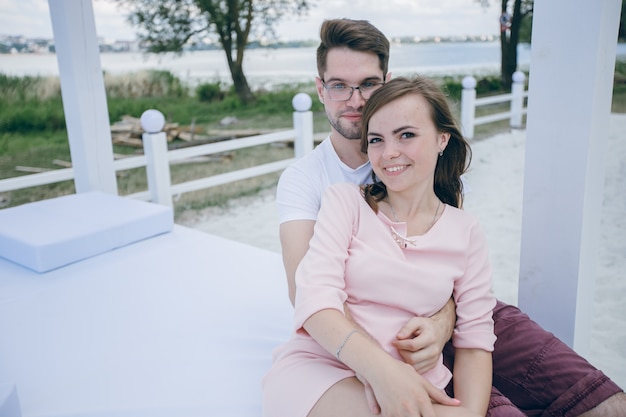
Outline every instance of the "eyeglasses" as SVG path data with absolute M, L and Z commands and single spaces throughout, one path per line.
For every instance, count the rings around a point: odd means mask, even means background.
M 334 82 L 327 84 L 322 80 L 323 87 L 328 91 L 330 99 L 333 101 L 348 101 L 353 96 L 354 90 L 358 90 L 364 100 L 368 100 L 375 91 L 384 85 L 384 82 L 364 82 L 357 87 L 353 87 L 341 82 Z

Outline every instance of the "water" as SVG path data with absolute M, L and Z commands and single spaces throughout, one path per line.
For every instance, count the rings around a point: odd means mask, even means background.
M 500 63 L 500 42 L 396 44 L 392 45 L 389 67 L 394 76 L 417 73 L 428 75 L 439 75 L 499 73 Z M 222 50 L 189 52 L 182 55 L 147 55 L 140 53 L 101 53 L 101 64 L 104 71 L 113 74 L 121 74 L 150 69 L 168 70 L 190 84 L 220 81 L 231 84 L 231 76 Z M 276 83 L 299 82 L 309 82 L 316 76 L 315 47 L 298 48 L 270 49 L 252 49 L 247 51 L 244 66 L 244 70 L 251 85 L 257 87 L 266 87 Z M 56 54 L 25 54 L 23 55 L 0 55 L 0 72 L 10 75 L 27 75 L 58 76 Z M 518 63 L 521 69 L 527 69 L 530 64 L 530 46 L 522 43 L 518 48 Z M 617 56 L 626 57 L 626 44 L 617 44 Z
M 424 74 L 447 72 L 459 73 L 480 70 L 497 72 L 499 67 L 500 51 L 498 41 L 487 43 L 456 43 L 393 45 L 391 49 L 390 70 L 396 75 L 418 72 Z M 191 51 L 180 56 L 172 54 L 162 55 L 150 55 L 139 53 L 101 53 L 101 64 L 104 71 L 113 74 L 120 74 L 149 69 L 168 70 L 189 83 L 221 80 L 230 83 L 231 78 L 223 51 Z M 244 70 L 251 84 L 259 86 L 275 82 L 309 82 L 317 75 L 315 56 L 315 47 L 271 49 L 251 49 L 247 51 L 244 63 Z M 55 54 L 26 54 L 24 55 L 0 55 L 0 72 L 11 75 L 29 75 L 54 76 L 58 75 L 58 67 Z M 520 46 L 520 65 L 528 65 L 530 58 L 530 49 L 526 46 Z

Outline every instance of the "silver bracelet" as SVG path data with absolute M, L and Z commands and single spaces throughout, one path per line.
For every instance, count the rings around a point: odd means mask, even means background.
M 342 342 L 337 349 L 335 355 L 338 360 L 342 360 L 340 358 L 340 354 L 345 345 L 350 337 L 354 334 L 358 332 L 358 330 L 354 329 L 353 329 L 346 335 Z

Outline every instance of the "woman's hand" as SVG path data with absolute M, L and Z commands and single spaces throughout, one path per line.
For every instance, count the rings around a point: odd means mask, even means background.
M 356 374 L 356 378 L 361 382 L 363 386 L 365 391 L 365 395 L 367 402 L 369 408 L 372 414 L 380 414 L 381 410 L 372 388 L 368 381 L 359 374 Z
M 458 406 L 460 402 L 447 396 L 443 391 L 437 388 L 415 371 L 413 367 L 390 357 L 388 363 L 378 369 L 370 380 L 371 387 L 384 417 L 436 417 L 432 402 L 450 406 Z

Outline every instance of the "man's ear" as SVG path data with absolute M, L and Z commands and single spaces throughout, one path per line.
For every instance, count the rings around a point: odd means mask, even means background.
M 385 78 L 385 83 L 390 81 L 392 76 L 392 73 L 390 72 L 388 72 Z
M 324 103 L 324 98 L 323 91 L 324 89 L 321 78 L 318 76 L 319 77 L 315 77 L 316 91 L 317 89 L 318 98 L 323 105 Z

